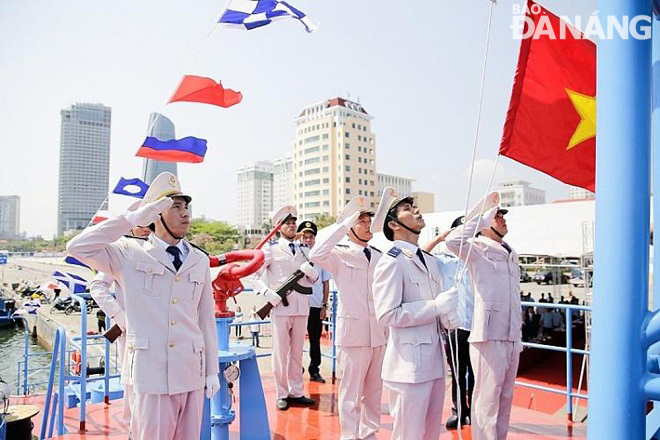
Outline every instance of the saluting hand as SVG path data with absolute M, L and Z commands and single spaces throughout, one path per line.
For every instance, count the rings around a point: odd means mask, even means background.
M 147 203 L 143 205 L 135 211 L 125 213 L 125 218 L 134 226 L 146 226 L 152 224 L 157 219 L 159 214 L 171 207 L 174 202 L 172 198 L 168 197 L 164 197 L 154 202 Z
M 357 220 L 360 216 L 360 211 L 357 211 L 350 216 L 344 219 L 341 223 L 341 225 L 347 228 L 351 228 L 356 222 Z

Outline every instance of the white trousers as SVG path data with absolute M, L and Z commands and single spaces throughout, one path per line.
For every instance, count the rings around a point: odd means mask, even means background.
M 277 315 L 271 317 L 273 333 L 272 364 L 274 378 L 276 386 L 277 399 L 283 399 L 289 397 L 303 397 L 303 384 L 302 361 L 304 341 L 307 329 L 307 316 L 281 316 Z
M 152 394 L 134 393 L 132 397 L 132 409 L 131 430 L 132 440 L 182 440 L 199 439 L 200 435 L 203 410 L 204 388 L 194 391 L 172 395 L 162 394 Z
M 131 397 L 132 389 L 131 385 L 123 384 L 124 391 L 123 404 L 122 421 L 126 426 L 130 428 L 131 412 Z M 118 361 L 120 366 L 123 365 L 123 360 L 125 352 L 126 338 L 124 334 L 123 334 L 116 340 L 117 346 Z
M 513 398 L 514 384 L 518 368 L 520 353 L 522 347 L 520 342 L 498 341 L 470 343 L 470 357 L 475 377 L 475 384 L 471 411 L 472 415 L 472 439 L 477 440 L 502 440 L 507 438 L 511 409 Z
M 381 374 L 385 345 L 377 347 L 351 347 L 337 346 L 341 380 L 339 386 L 339 415 L 341 427 L 341 439 L 366 439 L 375 438 L 375 434 L 380 428 L 382 385 Z
M 383 381 L 389 392 L 389 401 L 390 413 L 393 419 L 393 428 L 391 440 L 438 440 L 442 427 L 441 418 L 444 400 L 445 384 L 445 377 L 440 378 L 420 383 L 406 383 Z

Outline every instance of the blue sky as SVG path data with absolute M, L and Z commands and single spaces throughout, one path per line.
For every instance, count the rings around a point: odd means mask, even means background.
M 145 135 L 150 111 L 163 111 L 176 125 L 177 137 L 196 136 L 210 141 L 205 163 L 179 165 L 183 189 L 194 196 L 194 214 L 234 222 L 236 169 L 246 163 L 288 154 L 295 132 L 293 120 L 305 105 L 338 95 L 358 100 L 374 118 L 372 128 L 377 138 L 377 171 L 416 178 L 415 190 L 435 192 L 436 211 L 462 209 L 465 204 L 489 4 L 489 0 L 391 2 L 380 0 L 293 0 L 320 28 L 310 35 L 295 20 L 283 20 L 250 32 L 218 28 L 206 36 L 225 2 L 160 0 L 96 2 L 77 0 L 4 0 L 0 6 L 0 102 L 1 194 L 21 195 L 21 230 L 50 237 L 56 230 L 60 110 L 76 102 L 99 102 L 112 107 L 111 182 L 141 175 L 142 160 L 133 156 Z M 496 157 L 517 60 L 519 41 L 512 38 L 513 6 L 523 1 L 501 0 L 494 9 L 492 35 L 472 199 L 483 195 Z M 244 102 L 230 109 L 185 103 L 163 106 L 184 74 L 196 74 L 222 80 L 224 85 L 243 92 Z M 568 197 L 567 185 L 502 157 L 495 180 L 524 179 L 547 191 L 548 201 Z M 546 0 L 543 4 L 560 15 L 582 15 L 584 22 L 596 8 L 595 1 Z

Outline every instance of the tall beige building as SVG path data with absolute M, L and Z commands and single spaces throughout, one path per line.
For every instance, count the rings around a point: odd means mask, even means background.
M 343 206 L 355 195 L 364 195 L 370 198 L 371 207 L 375 210 L 377 202 L 377 188 L 375 136 L 371 129 L 371 117 L 359 103 L 336 97 L 306 106 L 296 120 L 296 135 L 292 150 L 293 168 L 293 200 L 301 219 L 312 219 L 322 215 L 336 216 Z

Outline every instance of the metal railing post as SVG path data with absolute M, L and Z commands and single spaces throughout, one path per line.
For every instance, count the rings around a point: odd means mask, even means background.
M 26 318 L 20 315 L 12 314 L 12 318 L 17 319 L 21 319 L 23 323 L 24 329 L 24 355 L 23 378 L 23 395 L 28 395 L 28 381 L 29 359 L 29 325 Z M 19 364 L 19 381 L 20 379 L 20 362 Z M 17 382 L 17 389 L 19 385 L 21 382 Z
M 572 398 L 573 378 L 572 347 L 572 309 L 570 308 L 565 309 L 566 315 L 566 368 L 567 410 L 567 420 L 572 423 L 573 420 Z
M 105 342 L 104 377 L 105 388 L 104 397 L 104 402 L 109 405 L 109 391 L 110 369 L 110 342 L 107 338 L 103 338 Z M 106 316 L 105 320 L 107 329 L 111 328 L 112 323 L 110 317 Z
M 58 435 L 65 435 L 64 418 L 65 383 L 66 375 L 66 347 L 67 343 L 66 332 L 63 328 L 57 330 L 62 333 L 62 341 L 60 345 L 60 355 L 58 387 L 60 397 L 58 401 L 57 424 L 57 429 Z
M 55 375 L 55 370 L 58 356 L 57 356 L 59 347 L 63 343 L 62 338 L 63 329 L 59 327 L 56 331 L 53 347 L 53 354 L 51 360 L 49 371 L 49 380 L 46 393 L 46 397 L 44 406 L 43 419 L 39 438 L 42 439 L 46 438 L 47 427 L 49 418 L 49 413 L 51 409 L 51 403 L 53 387 L 53 382 Z M 53 402 L 53 409 L 55 408 L 55 404 Z
M 85 431 L 86 413 L 86 396 L 87 374 L 87 305 L 86 300 L 79 296 L 72 293 L 71 298 L 75 300 L 80 304 L 81 316 L 81 358 L 80 381 L 80 397 L 79 420 L 80 431 Z
M 337 291 L 336 289 L 332 291 L 332 382 L 334 385 L 336 378 L 336 360 L 337 356 L 336 347 L 336 324 L 337 302 Z

